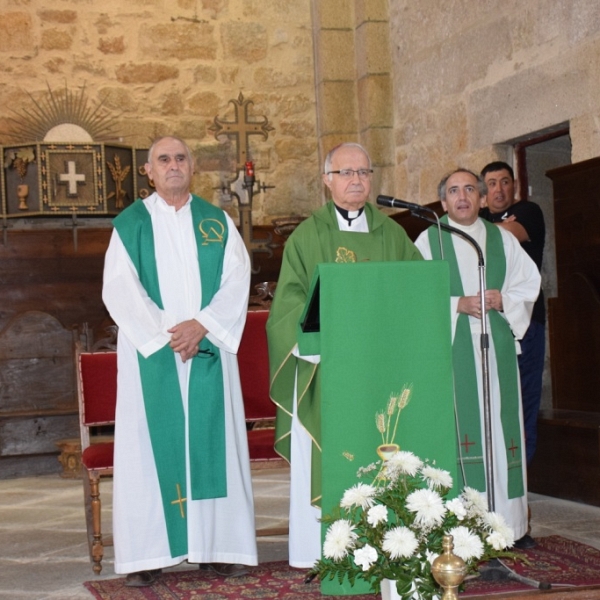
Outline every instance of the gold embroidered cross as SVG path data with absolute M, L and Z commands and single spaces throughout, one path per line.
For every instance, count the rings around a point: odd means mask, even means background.
M 178 499 L 175 500 L 170 503 L 173 504 L 179 504 L 180 511 L 182 519 L 186 517 L 185 516 L 183 504 L 187 499 L 186 498 L 182 498 L 181 493 L 180 485 L 176 484 Z

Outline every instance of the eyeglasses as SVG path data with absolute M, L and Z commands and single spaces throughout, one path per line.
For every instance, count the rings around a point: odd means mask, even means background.
M 333 174 L 337 174 L 343 179 L 352 179 L 355 173 L 358 175 L 359 179 L 364 180 L 368 179 L 373 172 L 373 169 L 360 169 L 356 170 L 348 169 L 344 169 L 340 170 L 330 171 L 326 173 L 328 175 Z

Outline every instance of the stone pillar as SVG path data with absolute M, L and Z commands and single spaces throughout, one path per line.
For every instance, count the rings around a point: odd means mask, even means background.
M 369 150 L 375 169 L 373 184 L 374 196 L 380 192 L 394 194 L 394 168 L 395 164 L 393 130 L 393 91 L 392 87 L 389 12 L 389 0 L 356 0 L 356 49 L 357 83 L 359 114 L 359 129 L 361 141 Z
M 374 189 L 379 190 L 382 180 L 393 176 L 394 160 L 391 61 L 389 37 L 389 9 L 388 0 L 332 0 L 325 2 L 313 1 L 313 29 L 315 48 L 315 72 L 318 132 L 321 164 L 328 149 L 344 141 L 359 141 L 369 150 L 376 170 Z

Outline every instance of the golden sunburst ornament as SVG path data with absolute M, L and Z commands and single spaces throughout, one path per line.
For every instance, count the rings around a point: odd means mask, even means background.
M 58 94 L 54 93 L 48 84 L 48 92 L 45 98 L 40 101 L 36 100 L 31 93 L 27 92 L 33 104 L 30 110 L 12 111 L 17 117 L 8 117 L 12 123 L 11 136 L 18 142 L 44 141 L 49 142 L 79 142 L 108 141 L 115 140 L 117 136 L 113 128 L 114 118 L 103 109 L 102 103 L 95 107 L 90 106 L 85 91 L 85 85 L 77 92 L 69 90 L 65 84 L 64 93 Z

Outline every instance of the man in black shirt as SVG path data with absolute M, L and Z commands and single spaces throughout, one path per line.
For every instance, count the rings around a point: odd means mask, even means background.
M 514 234 L 541 272 L 545 235 L 545 227 L 543 214 L 538 204 L 525 200 L 515 201 L 514 190 L 514 171 L 506 162 L 497 161 L 486 165 L 481 173 L 488 189 L 486 200 L 487 206 L 480 211 L 480 217 L 497 224 Z M 527 463 L 530 463 L 535 451 L 537 438 L 537 419 L 541 398 L 545 350 L 545 306 L 542 290 L 534 306 L 530 325 L 521 343 L 521 353 L 518 357 L 524 418 Z

